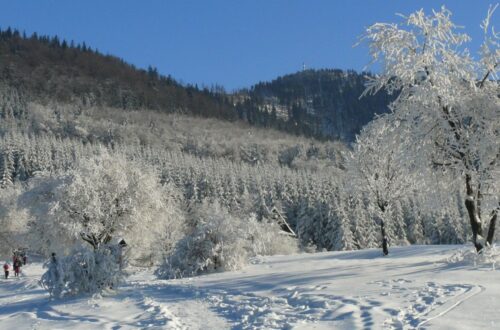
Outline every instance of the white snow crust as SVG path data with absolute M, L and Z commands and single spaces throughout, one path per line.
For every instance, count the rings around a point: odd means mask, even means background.
M 498 271 L 492 267 L 450 262 L 450 257 L 471 246 L 410 246 L 391 249 L 389 257 L 382 257 L 379 249 L 344 252 L 330 252 L 284 256 L 262 257 L 254 260 L 253 264 L 240 271 L 219 273 L 191 278 L 171 280 L 158 280 L 151 269 L 133 269 L 124 286 L 106 292 L 101 296 L 83 296 L 51 300 L 38 283 L 43 270 L 41 263 L 27 264 L 20 279 L 0 279 L 0 329 L 247 329 L 459 329 L 500 328 L 500 284 Z

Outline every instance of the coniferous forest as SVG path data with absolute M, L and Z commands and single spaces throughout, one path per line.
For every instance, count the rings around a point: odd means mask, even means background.
M 42 181 L 67 176 L 85 160 L 95 158 L 98 165 L 108 157 L 121 159 L 151 176 L 163 187 L 175 190 L 175 212 L 185 218 L 194 217 L 192 210 L 201 205 L 208 209 L 214 205 L 235 217 L 273 223 L 283 218 L 296 234 L 297 248 L 310 250 L 348 250 L 379 246 L 381 241 L 376 206 L 357 180 L 360 162 L 351 142 L 362 126 L 372 119 L 375 112 L 385 113 L 391 98 L 384 93 L 361 99 L 366 74 L 339 70 L 307 70 L 266 83 L 260 83 L 249 89 L 228 93 L 220 87 L 203 88 L 182 85 L 169 77 L 159 76 L 155 69 L 139 70 L 112 56 L 105 56 L 88 46 L 60 40 L 56 37 L 25 36 L 8 28 L 0 33 L 1 67 L 2 77 L 0 95 L 1 173 L 3 235 L 6 249 L 34 229 L 44 231 L 36 219 L 41 214 L 17 207 L 19 195 L 36 193 Z M 437 188 L 432 191 L 414 188 L 398 195 L 389 211 L 385 231 L 391 245 L 412 244 L 451 244 L 467 242 L 467 212 L 463 205 L 464 196 L 452 173 L 438 170 L 430 171 L 422 167 L 426 174 L 412 180 L 430 182 Z M 35 245 L 40 252 L 67 248 L 63 245 L 72 240 L 69 233 L 66 241 L 59 241 L 63 246 L 53 246 L 42 240 Z M 371 159 L 369 167 L 384 166 L 384 159 Z M 152 258 L 158 262 L 167 251 L 163 251 Z M 23 228 L 19 235 L 11 235 L 19 226 Z

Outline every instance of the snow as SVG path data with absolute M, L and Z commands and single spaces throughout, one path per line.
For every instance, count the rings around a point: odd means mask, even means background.
M 379 248 L 348 252 L 330 252 L 254 258 L 253 263 L 242 270 L 174 280 L 161 280 L 154 277 L 152 269 L 134 269 L 124 285 L 115 291 L 109 291 L 100 296 L 78 297 L 50 300 L 48 294 L 37 284 L 43 271 L 41 263 L 27 264 L 20 279 L 0 279 L 0 328 L 41 329 L 131 329 L 135 328 L 158 329 L 409 329 L 419 327 L 433 329 L 467 329 L 500 327 L 500 285 L 498 271 L 488 266 L 477 266 L 462 262 L 450 262 L 450 257 L 471 246 L 410 246 L 392 248 L 389 257 L 382 257 Z

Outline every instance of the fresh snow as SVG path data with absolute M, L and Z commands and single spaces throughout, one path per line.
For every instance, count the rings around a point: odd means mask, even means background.
M 37 283 L 44 270 L 39 262 L 24 266 L 22 278 L 0 280 L 0 329 L 129 329 L 133 328 L 160 329 L 410 329 L 414 328 L 443 329 L 463 329 L 500 328 L 500 284 L 498 271 L 488 264 L 479 267 L 469 263 L 449 263 L 450 259 L 458 249 L 472 249 L 472 247 L 450 246 L 412 246 L 392 248 L 390 256 L 382 257 L 379 249 L 344 252 L 330 252 L 256 258 L 252 264 L 242 270 L 174 280 L 159 280 L 153 274 L 153 270 L 135 269 L 124 285 L 115 291 L 109 291 L 98 297 L 81 297 L 50 300 L 48 295 Z

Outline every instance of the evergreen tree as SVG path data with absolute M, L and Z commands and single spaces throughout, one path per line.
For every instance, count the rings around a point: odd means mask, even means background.
M 335 211 L 337 216 L 336 218 L 335 229 L 333 233 L 332 246 L 333 250 L 343 251 L 344 250 L 351 250 L 355 249 L 355 240 L 350 228 L 350 221 L 345 211 L 342 207 L 338 207 Z
M 7 187 L 12 185 L 13 184 L 14 166 L 13 154 L 11 150 L 4 150 L 3 153 L 1 168 L 0 187 Z

